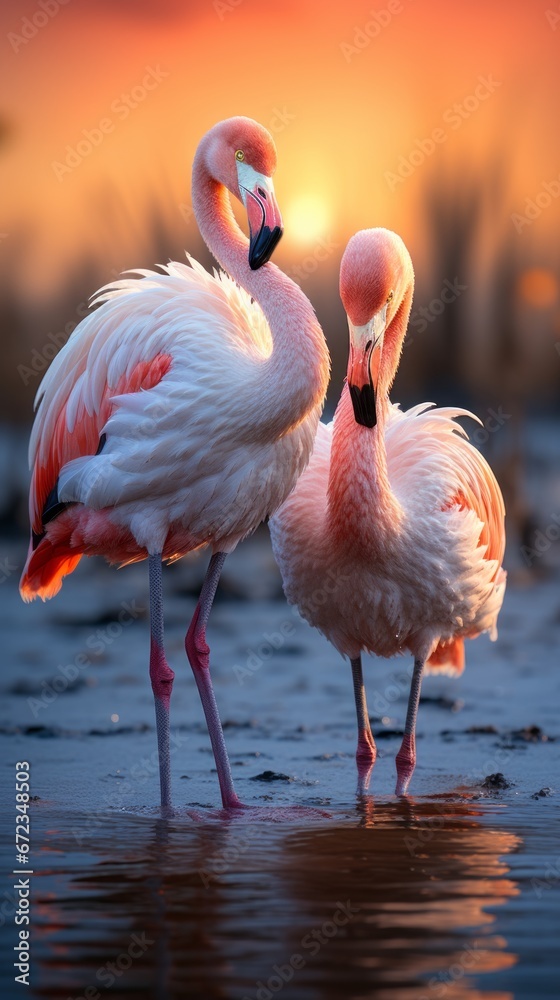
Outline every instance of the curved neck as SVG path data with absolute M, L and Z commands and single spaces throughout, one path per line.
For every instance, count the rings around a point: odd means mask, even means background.
M 388 404 L 388 395 L 394 380 L 398 368 L 403 345 L 406 334 L 412 303 L 414 285 L 413 278 L 407 285 L 398 308 L 385 333 L 383 350 L 380 367 L 377 390 L 378 404 L 378 417 L 387 412 Z
M 328 517 L 332 531 L 341 537 L 352 538 L 357 545 L 380 558 L 388 552 L 387 543 L 397 534 L 405 513 L 391 487 L 388 470 L 385 430 L 390 410 L 389 391 L 397 370 L 412 303 L 413 287 L 412 281 L 405 292 L 400 306 L 385 335 L 376 396 L 377 424 L 371 429 L 356 423 L 348 385 L 345 384 L 334 418 L 328 488 Z
M 321 405 L 326 391 L 329 373 L 329 357 L 322 331 L 310 302 L 298 286 L 275 265 L 269 262 L 256 271 L 251 270 L 248 261 L 249 242 L 235 220 L 226 188 L 211 176 L 202 155 L 197 154 L 193 167 L 192 199 L 196 219 L 203 239 L 224 270 L 258 302 L 269 324 L 273 345 L 272 354 L 259 366 L 258 379 L 259 400 L 256 408 L 261 435 L 284 433 L 301 422 L 310 410 Z
M 388 472 L 385 436 L 385 425 L 389 410 L 388 397 L 378 409 L 378 419 L 375 428 L 367 428 L 356 422 L 349 390 L 345 383 L 334 420 L 329 477 L 327 492 L 329 525 L 333 533 L 347 542 L 351 541 L 370 554 L 387 550 L 387 540 L 396 534 L 404 515 L 401 507 L 391 488 Z

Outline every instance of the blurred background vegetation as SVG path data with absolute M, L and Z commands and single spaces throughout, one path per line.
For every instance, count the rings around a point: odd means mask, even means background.
M 5 531 L 26 530 L 26 447 L 34 398 L 43 372 L 85 312 L 90 294 L 124 270 L 184 258 L 185 249 L 210 268 L 214 263 L 199 237 L 190 204 L 190 166 L 199 137 L 216 121 L 232 114 L 250 114 L 272 130 L 278 147 L 277 195 L 287 230 L 274 259 L 300 283 L 315 306 L 331 351 L 334 366 L 326 413 L 334 411 L 346 369 L 347 328 L 338 293 L 338 267 L 347 239 L 358 229 L 381 224 L 400 232 L 412 253 L 417 279 L 411 324 L 392 398 L 407 406 L 423 400 L 471 407 L 484 422 L 471 435 L 493 463 L 507 500 L 510 567 L 533 572 L 558 560 L 555 543 L 537 562 L 522 554 L 560 513 L 560 249 L 560 160 L 555 132 L 559 101 L 560 31 L 550 13 L 519 1 L 451 8 L 439 0 L 376 7 L 351 0 L 340 9 L 327 9 L 316 1 L 260 4 L 252 0 L 159 5 L 78 1 L 37 18 L 38 7 L 9 1 L 1 12 L 6 42 L 1 71 L 0 157 L 6 176 L 0 195 L 0 469 L 0 515 Z

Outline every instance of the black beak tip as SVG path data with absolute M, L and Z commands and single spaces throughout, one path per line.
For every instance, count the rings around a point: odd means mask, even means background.
M 373 388 L 370 384 L 364 385 L 361 389 L 356 386 L 349 384 L 350 393 L 354 411 L 354 416 L 357 423 L 368 428 L 372 428 L 376 426 L 377 420 L 376 414 L 375 395 Z
M 254 237 L 251 237 L 249 251 L 249 265 L 252 270 L 257 270 L 266 263 L 268 262 L 283 234 L 283 229 L 279 226 L 275 226 L 272 230 L 267 226 L 263 226 Z

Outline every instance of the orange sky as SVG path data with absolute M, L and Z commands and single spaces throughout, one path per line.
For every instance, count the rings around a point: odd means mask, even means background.
M 184 247 L 197 250 L 196 233 L 181 218 L 180 205 L 190 203 L 190 167 L 198 139 L 213 122 L 233 114 L 249 114 L 274 130 L 279 156 L 276 188 L 287 231 L 275 258 L 285 268 L 311 254 L 320 236 L 337 243 L 337 266 L 346 240 L 356 229 L 381 224 L 399 230 L 419 263 L 426 252 L 422 198 L 428 177 L 443 166 L 458 185 L 471 164 L 482 178 L 498 156 L 505 162 L 501 224 L 527 246 L 546 246 L 560 221 L 560 197 L 519 237 L 509 217 L 560 173 L 557 133 L 559 114 L 560 21 L 554 30 L 542 5 L 520 0 L 460 4 L 436 0 L 330 4 L 247 0 L 168 0 L 164 3 L 70 0 L 48 19 L 37 0 L 2 5 L 1 115 L 7 127 L 1 151 L 4 178 L 0 195 L 0 260 L 19 290 L 36 302 L 56 296 L 81 260 L 99 259 L 109 279 L 113 268 L 152 265 L 147 207 L 159 210 L 167 224 L 184 233 Z M 421 140 L 429 150 L 429 136 L 439 127 L 446 137 L 414 172 L 391 190 L 387 177 Z M 103 119 L 108 129 L 97 146 L 67 173 L 54 168 Z M 456 101 L 472 106 L 480 77 L 495 81 L 493 92 L 462 120 L 451 110 Z M 149 66 L 161 80 L 132 108 L 123 111 L 122 96 L 141 86 Z M 41 25 L 29 42 L 20 41 L 24 16 Z

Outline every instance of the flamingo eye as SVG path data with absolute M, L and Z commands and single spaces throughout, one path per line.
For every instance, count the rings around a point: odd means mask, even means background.
M 387 303 L 389 303 L 393 300 L 394 296 L 394 292 L 392 289 L 389 293 L 387 300 Z
M 242 150 L 238 149 L 235 153 L 235 157 L 237 161 L 242 162 L 243 162 L 245 158 L 245 154 Z

